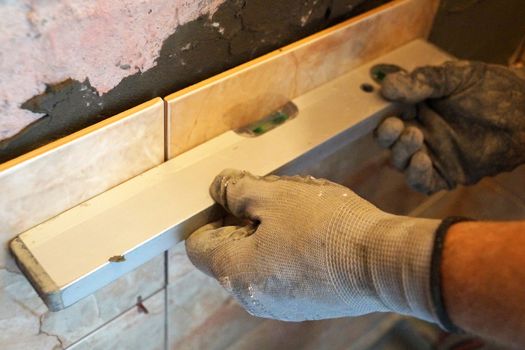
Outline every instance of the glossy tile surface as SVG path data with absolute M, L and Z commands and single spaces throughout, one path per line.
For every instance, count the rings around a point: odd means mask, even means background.
M 143 308 L 134 307 L 119 317 L 115 319 L 69 348 L 73 350 L 101 350 L 114 349 L 137 350 L 160 350 L 164 349 L 164 306 L 165 296 L 164 289 L 151 297 L 143 301 Z
M 364 316 L 296 323 L 292 322 L 283 322 L 272 320 L 265 320 L 259 325 L 248 332 L 238 336 L 237 340 L 226 348 L 236 350 L 263 349 L 298 349 L 309 350 L 354 349 L 356 350 L 365 348 L 359 346 L 360 340 L 367 336 L 367 334 L 376 330 L 388 315 L 386 314 L 372 314 Z
M 443 219 L 449 216 L 463 216 L 479 220 L 525 220 L 525 201 L 503 187 L 491 178 L 485 178 L 476 185 L 465 187 L 461 187 L 449 192 L 441 192 L 432 196 L 427 204 L 417 211 L 417 216 Z
M 159 99 L 154 99 L 102 122 L 7 163 L 0 165 L 0 238 L 0 242 L 6 242 L 18 234 L 86 200 L 163 162 L 164 150 L 163 102 Z M 6 250 L 2 249 L 0 253 L 0 267 L 5 266 L 7 258 Z
M 500 185 L 516 196 L 520 198 L 525 202 L 525 165 L 522 165 L 510 172 L 501 173 L 493 179 Z
M 189 259 L 186 253 L 185 246 L 184 242 L 180 242 L 174 247 L 169 250 L 168 255 L 168 261 L 169 265 L 168 272 L 168 284 L 173 284 L 177 283 L 180 279 L 189 274 L 195 273 L 196 269 Z
M 0 269 L 0 348 L 12 350 L 41 349 L 60 349 L 60 340 L 55 336 L 41 332 L 40 317 L 47 311 L 46 307 L 23 275 L 19 273 L 11 272 L 5 269 Z
M 156 258 L 91 296 L 67 309 L 57 313 L 50 313 L 24 276 L 18 271 L 7 249 L 7 242 L 18 234 L 118 184 L 163 162 L 163 103 L 159 98 L 146 103 L 44 147 L 0 166 L 0 261 L 0 349 L 52 349 L 66 346 L 93 331 L 135 304 L 138 296 L 147 297 L 164 285 L 164 257 Z
M 425 201 L 428 197 L 409 188 L 405 181 L 404 175 L 391 166 L 389 151 L 381 149 L 376 143 L 373 137 L 370 133 L 361 139 L 341 144 L 339 148 L 331 150 L 332 152 L 323 155 L 319 158 L 310 159 L 306 162 L 300 161 L 282 169 L 281 173 L 289 175 L 310 175 L 320 178 L 325 178 L 348 187 L 362 197 L 383 210 L 394 214 L 405 215 Z
M 164 287 L 164 256 L 159 256 L 90 296 L 82 300 L 68 308 L 58 312 L 49 312 L 46 307 L 22 274 L 0 269 L 0 335 L 0 349 L 55 349 L 55 346 L 65 347 L 87 335 L 135 305 L 138 297 L 146 298 Z
M 168 104 L 168 154 L 171 158 L 225 131 L 239 127 L 266 115 L 290 100 L 368 61 L 394 49 L 416 38 L 425 37 L 428 33 L 438 4 L 437 0 L 397 0 L 288 46 L 166 97 Z
M 176 282 L 167 286 L 168 298 L 167 309 L 168 315 L 167 319 L 168 341 L 171 349 L 203 349 L 208 348 L 197 345 L 210 342 L 216 343 L 223 342 L 228 336 L 225 331 L 218 334 L 215 331 L 217 327 L 227 328 L 233 333 L 243 329 L 238 326 L 246 326 L 243 317 L 246 311 L 232 312 L 230 306 L 237 308 L 236 304 L 218 282 L 196 270 L 187 274 Z
M 100 327 L 137 303 L 139 297 L 144 300 L 164 287 L 164 256 L 158 256 L 150 261 L 93 294 L 83 299 L 70 307 L 58 312 L 47 312 L 41 319 L 41 330 L 46 333 L 56 335 L 61 341 L 63 345 L 67 346 Z

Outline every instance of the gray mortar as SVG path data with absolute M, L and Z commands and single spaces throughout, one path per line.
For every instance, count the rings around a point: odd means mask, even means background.
M 49 85 L 43 94 L 35 96 L 24 103 L 22 107 L 31 111 L 47 115 L 31 124 L 15 136 L 0 142 L 0 162 L 6 161 L 54 140 L 64 136 L 158 96 L 163 96 L 235 66 L 348 18 L 385 3 L 390 0 L 251 0 L 247 1 L 234 0 L 223 3 L 211 19 L 204 16 L 177 28 L 175 32 L 165 40 L 154 68 L 125 78 L 115 88 L 100 97 L 87 80 L 83 82 L 69 79 L 58 84 Z M 301 18 L 312 10 L 305 25 L 301 27 Z M 211 25 L 219 21 L 221 30 Z

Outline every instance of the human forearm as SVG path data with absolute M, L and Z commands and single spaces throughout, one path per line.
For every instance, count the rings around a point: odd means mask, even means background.
M 441 266 L 442 292 L 446 308 L 451 319 L 456 325 L 464 330 L 505 344 L 524 347 L 525 343 L 525 221 L 521 222 L 460 222 L 450 227 L 445 237 Z

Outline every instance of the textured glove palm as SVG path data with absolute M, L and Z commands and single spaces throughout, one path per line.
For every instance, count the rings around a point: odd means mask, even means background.
M 382 94 L 387 99 L 417 106 L 416 113 L 407 113 L 404 121 L 395 117 L 387 118 L 377 129 L 377 135 L 380 145 L 391 148 L 393 164 L 405 173 L 409 184 L 418 191 L 430 193 L 443 189 L 451 189 L 460 184 L 468 185 L 479 181 L 482 177 L 494 175 L 503 171 L 508 171 L 525 162 L 525 81 L 508 68 L 476 62 L 463 62 L 448 62 L 440 66 L 418 68 L 410 74 L 402 72 L 388 75 L 382 85 Z
M 431 321 L 435 320 L 430 294 L 430 262 L 435 230 L 441 221 L 396 216 L 385 213 L 359 197 L 347 188 L 325 180 L 297 177 L 257 177 L 247 173 L 231 170 L 222 173 L 215 180 L 211 188 L 211 196 L 237 218 L 249 219 L 254 225 L 229 225 L 223 221 L 207 225 L 194 233 L 186 240 L 187 251 L 191 261 L 200 269 L 217 280 L 253 315 L 281 320 L 298 321 L 357 315 L 378 311 L 392 311 L 411 315 Z

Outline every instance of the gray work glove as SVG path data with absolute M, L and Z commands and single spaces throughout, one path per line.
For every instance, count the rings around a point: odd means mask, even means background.
M 223 226 L 224 221 L 212 223 L 193 233 L 186 241 L 187 254 L 194 265 L 207 274 L 217 279 L 242 305 L 250 314 L 262 317 L 290 321 L 312 320 L 365 314 L 378 311 L 391 311 L 437 322 L 430 292 L 430 267 L 436 229 L 441 221 L 391 215 L 380 210 L 345 187 L 328 181 L 301 177 L 258 177 L 241 171 L 229 170 L 221 173 L 211 186 L 211 196 L 237 218 L 250 220 L 253 225 Z
M 525 162 L 525 80 L 521 79 L 511 70 L 505 67 L 475 62 L 448 62 L 436 67 L 427 66 L 416 69 L 412 73 L 400 72 L 388 75 L 383 82 L 381 93 L 387 99 L 415 106 L 407 109 L 403 119 L 392 117 L 385 119 L 375 131 L 379 144 L 392 149 L 392 162 L 399 169 L 404 171 L 409 185 L 420 192 L 431 193 L 443 189 L 451 189 L 460 184 L 468 185 L 478 182 L 482 177 L 494 175 L 503 171 L 508 171 Z

